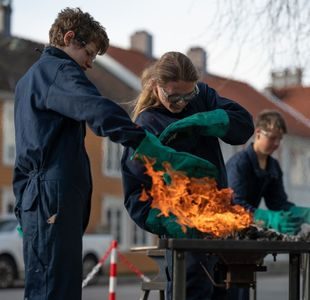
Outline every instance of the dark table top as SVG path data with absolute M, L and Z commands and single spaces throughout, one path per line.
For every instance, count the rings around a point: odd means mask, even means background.
M 255 253 L 259 252 L 264 253 L 305 253 L 310 252 L 310 242 L 294 241 L 268 241 L 246 240 L 220 240 L 198 239 L 160 239 L 158 242 L 158 249 L 165 249 L 185 251 L 203 251 L 212 253 L 235 252 L 250 252 Z

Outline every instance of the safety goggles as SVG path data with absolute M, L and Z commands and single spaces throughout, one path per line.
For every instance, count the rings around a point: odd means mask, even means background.
M 199 89 L 197 85 L 195 85 L 195 87 L 193 91 L 189 93 L 181 95 L 175 94 L 169 95 L 161 86 L 160 89 L 164 97 L 172 104 L 176 104 L 181 101 L 188 102 L 189 102 L 195 98 L 199 93 Z
M 87 43 L 79 37 L 75 37 L 75 40 L 79 43 L 82 48 L 84 48 L 86 55 L 92 60 L 90 61 L 95 61 L 97 54 L 98 53 L 96 53 L 91 49 L 87 47 Z
M 282 133 L 280 134 L 275 134 L 269 131 L 266 131 L 262 129 L 260 132 L 267 138 L 268 138 L 269 141 L 274 142 L 281 142 L 282 138 L 283 138 L 283 134 Z

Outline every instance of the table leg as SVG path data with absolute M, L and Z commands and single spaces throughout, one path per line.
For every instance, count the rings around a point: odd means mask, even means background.
M 300 298 L 300 254 L 298 254 L 290 253 L 289 258 L 289 300 L 299 300 Z
M 305 300 L 310 300 L 310 266 L 309 253 L 305 253 L 303 254 L 302 255 L 302 299 Z
M 173 292 L 172 296 L 173 300 L 186 300 L 186 268 L 185 255 L 184 251 L 177 250 L 173 250 L 173 289 L 172 293 Z

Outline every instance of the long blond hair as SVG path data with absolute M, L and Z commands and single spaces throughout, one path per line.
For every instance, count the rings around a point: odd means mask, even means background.
M 142 90 L 134 102 L 133 119 L 135 120 L 140 113 L 144 110 L 150 107 L 155 107 L 160 105 L 160 102 L 154 88 L 156 84 L 162 86 L 169 82 L 174 81 L 183 81 L 196 82 L 199 77 L 196 69 L 190 59 L 185 55 L 179 52 L 167 52 L 156 62 L 152 65 L 145 69 L 142 74 L 141 79 Z

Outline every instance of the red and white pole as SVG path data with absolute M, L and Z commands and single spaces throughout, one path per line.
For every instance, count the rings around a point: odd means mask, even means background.
M 116 298 L 116 293 L 115 288 L 116 290 L 116 285 L 117 277 L 116 279 L 117 271 L 117 242 L 118 241 L 114 240 L 112 242 L 112 248 L 110 262 L 110 269 L 109 288 L 109 300 L 115 300 Z

